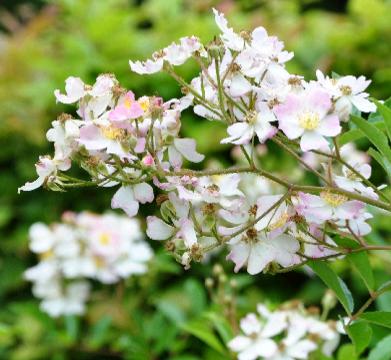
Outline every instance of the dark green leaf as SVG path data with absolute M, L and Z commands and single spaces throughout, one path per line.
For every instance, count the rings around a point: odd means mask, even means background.
M 338 137 L 338 141 L 340 145 L 341 146 L 347 143 L 358 140 L 364 137 L 365 137 L 365 133 L 359 129 L 355 128 L 343 133 Z M 385 131 L 385 123 L 382 121 L 377 121 L 372 123 L 370 123 L 381 131 Z
M 232 328 L 226 318 L 216 313 L 211 312 L 207 312 L 204 316 L 211 321 L 216 330 L 224 342 L 226 343 L 233 338 L 233 333 Z
M 210 326 L 202 319 L 199 319 L 183 325 L 182 329 L 196 337 L 205 343 L 218 352 L 222 354 L 227 353 L 224 347 L 213 332 Z
M 328 287 L 334 291 L 337 297 L 343 306 L 346 312 L 350 315 L 353 310 L 354 304 L 352 296 L 350 291 L 345 284 L 342 279 L 338 277 L 332 269 L 326 262 L 320 261 L 309 261 L 308 264 L 312 269 L 322 280 Z
M 368 154 L 376 160 L 383 168 L 390 178 L 391 176 L 391 163 L 376 150 L 372 148 L 371 147 L 368 151 Z

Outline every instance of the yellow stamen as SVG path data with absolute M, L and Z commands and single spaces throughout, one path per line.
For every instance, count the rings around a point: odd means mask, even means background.
M 279 219 L 270 224 L 269 225 L 267 229 L 270 231 L 272 231 L 281 227 L 285 225 L 289 218 L 289 216 L 287 213 L 283 213 Z
M 101 130 L 104 137 L 111 140 L 120 140 L 124 138 L 126 133 L 127 132 L 123 129 L 116 128 L 111 126 L 105 126 L 107 127 L 102 127 Z
M 348 199 L 347 197 L 343 195 L 330 192 L 326 191 L 324 191 L 320 193 L 321 198 L 327 202 L 330 205 L 334 207 L 337 207 L 341 205 L 347 201 Z
M 320 121 L 319 116 L 317 113 L 311 112 L 306 112 L 300 116 L 299 119 L 299 125 L 304 129 L 309 130 L 313 130 L 317 128 L 318 128 Z

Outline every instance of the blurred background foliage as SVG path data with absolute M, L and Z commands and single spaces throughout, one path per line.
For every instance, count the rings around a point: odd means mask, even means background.
M 130 73 L 127 59 L 142 59 L 180 37 L 193 34 L 205 41 L 210 41 L 217 32 L 210 9 L 214 6 L 225 12 L 235 29 L 249 29 L 261 25 L 284 41 L 288 49 L 295 52 L 295 58 L 288 66 L 290 71 L 312 78 L 316 68 L 341 74 L 365 75 L 373 80 L 369 91 L 377 98 L 388 98 L 391 81 L 391 2 L 386 0 L 197 0 L 63 0 L 29 1 L 1 0 L 0 5 L 0 190 L 0 305 L 0 359 L 107 359 L 111 358 L 191 360 L 229 358 L 221 344 L 229 334 L 227 310 L 234 300 L 240 314 L 254 310 L 256 302 L 266 299 L 273 304 L 293 297 L 302 299 L 308 304 L 319 304 L 325 288 L 319 281 L 302 272 L 272 276 L 229 276 L 235 279 L 234 290 L 224 274 L 218 274 L 217 300 L 213 306 L 203 280 L 212 274 L 212 264 L 196 265 L 186 273 L 171 258 L 160 251 L 149 275 L 117 286 L 98 287 L 87 316 L 82 319 L 71 317 L 54 321 L 41 313 L 28 285 L 22 278 L 22 272 L 35 261 L 27 249 L 27 229 L 35 221 L 57 221 L 64 210 L 91 210 L 101 212 L 108 208 L 113 190 L 76 190 L 67 194 L 38 191 L 17 196 L 17 187 L 35 176 L 34 165 L 39 154 L 51 152 L 45 141 L 45 131 L 60 112 L 72 110 L 55 103 L 53 89 L 64 87 L 64 79 L 70 75 L 78 76 L 89 83 L 101 72 L 114 72 L 119 81 L 137 94 L 160 94 L 166 99 L 180 95 L 179 89 L 171 79 L 161 74 L 143 77 Z M 226 149 L 218 144 L 225 131 L 219 127 L 210 133 L 211 125 L 187 115 L 183 125 L 184 134 L 199 139 L 201 152 L 227 158 Z M 356 275 L 342 262 L 336 266 L 361 301 L 367 293 Z M 386 217 L 379 214 L 374 221 L 378 229 L 372 236 L 371 242 L 383 242 L 391 227 Z M 390 278 L 390 270 L 380 268 L 385 265 L 372 258 L 379 284 Z M 377 302 L 378 309 L 391 310 L 391 296 L 384 295 Z M 181 74 L 189 80 L 195 73 L 194 63 L 180 68 Z M 277 167 L 290 160 L 274 157 L 271 166 Z M 384 336 L 384 329 L 375 330 L 374 341 Z M 232 273 L 232 265 L 227 265 L 227 273 Z

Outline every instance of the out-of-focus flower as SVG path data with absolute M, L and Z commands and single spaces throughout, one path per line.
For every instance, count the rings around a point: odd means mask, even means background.
M 152 252 L 148 244 L 143 241 L 140 226 L 137 220 L 113 214 L 97 215 L 90 213 L 84 212 L 79 214 L 69 213 L 64 214 L 64 223 L 54 224 L 48 226 L 42 223 L 33 224 L 30 230 L 30 249 L 39 255 L 40 259 L 39 263 L 25 272 L 25 278 L 33 283 L 33 294 L 42 300 L 41 309 L 54 317 L 70 314 L 82 314 L 85 310 L 85 304 L 89 298 L 90 286 L 88 279 L 93 279 L 105 283 L 116 283 L 122 278 L 145 273 L 147 269 L 147 262 L 152 258 Z

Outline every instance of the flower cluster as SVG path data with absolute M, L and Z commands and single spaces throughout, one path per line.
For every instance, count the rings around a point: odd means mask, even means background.
M 339 332 L 343 332 L 341 324 L 331 321 L 323 321 L 315 314 L 298 304 L 288 305 L 277 310 L 271 311 L 262 303 L 257 306 L 258 314 L 250 313 L 245 316 L 240 322 L 240 327 L 243 334 L 235 337 L 228 343 L 228 347 L 237 354 L 239 360 L 253 360 L 257 359 L 278 360 L 283 360 L 308 359 L 311 353 L 315 351 L 320 350 L 325 356 L 330 357 L 339 344 L 340 338 Z
M 134 93 L 121 87 L 113 75 L 100 75 L 93 86 L 85 84 L 79 78 L 71 77 L 66 80 L 66 93 L 55 90 L 57 100 L 65 104 L 77 103 L 77 117 L 63 113 L 47 133 L 48 140 L 54 143 L 55 157 L 42 156 L 37 164 L 38 179 L 23 186 L 20 190 L 29 191 L 43 185 L 52 190 L 63 190 L 80 186 L 119 187 L 110 202 L 113 209 L 122 208 L 130 218 L 138 213 L 139 205 L 156 201 L 161 214 L 147 217 L 147 234 L 152 239 L 166 241 L 166 247 L 187 269 L 192 261 L 200 261 L 209 251 L 222 245 L 229 245 L 228 259 L 235 263 L 235 271 L 246 266 L 250 274 L 296 267 L 310 259 L 338 257 L 345 252 L 333 236 L 347 236 L 365 248 L 363 237 L 370 232 L 368 204 L 387 210 L 391 209 L 390 205 L 380 200 L 381 190 L 370 182 L 371 169 L 366 156 L 352 156 L 351 145 L 339 146 L 339 135 L 349 129 L 349 115 L 354 111 L 370 112 L 376 109 L 365 91 L 369 81 L 351 76 L 330 78 L 317 71 L 317 80 L 305 81 L 302 76 L 290 74 L 284 64 L 294 56 L 285 50 L 282 42 L 259 27 L 251 32 L 235 33 L 223 15 L 214 9 L 216 23 L 221 31 L 220 37 L 204 47 L 196 37 L 187 37 L 153 54 L 152 60 L 130 62 L 131 70 L 142 75 L 162 71 L 172 76 L 181 86 L 184 96 L 164 102 L 161 98 L 143 96 L 137 99 Z M 227 124 L 227 136 L 220 142 L 232 144 L 243 156 L 246 166 L 199 170 L 191 170 L 184 167 L 187 161 L 201 163 L 205 157 L 196 151 L 196 140 L 180 137 L 181 112 L 190 107 L 200 117 Z M 256 150 L 258 146 L 268 147 L 273 142 L 317 177 L 318 183 L 311 186 L 295 184 L 287 174 L 274 174 L 265 170 Z M 200 74 L 188 83 L 175 72 L 175 67 L 190 59 L 195 60 L 200 67 Z M 91 176 L 88 180 L 74 178 L 65 173 L 75 162 Z
M 33 294 L 42 300 L 41 305 L 42 310 L 54 317 L 70 314 L 82 314 L 85 310 L 85 304 L 88 299 L 90 291 L 90 284 L 88 279 L 93 279 L 106 284 L 111 284 L 134 275 L 146 273 L 147 269 L 147 263 L 152 257 L 152 250 L 144 241 L 138 220 L 112 214 L 98 215 L 92 213 L 84 212 L 78 214 L 67 212 L 63 216 L 62 223 L 56 223 L 49 226 L 42 223 L 34 223 L 30 229 L 30 249 L 39 256 L 39 263 L 25 272 L 25 278 L 33 283 Z

